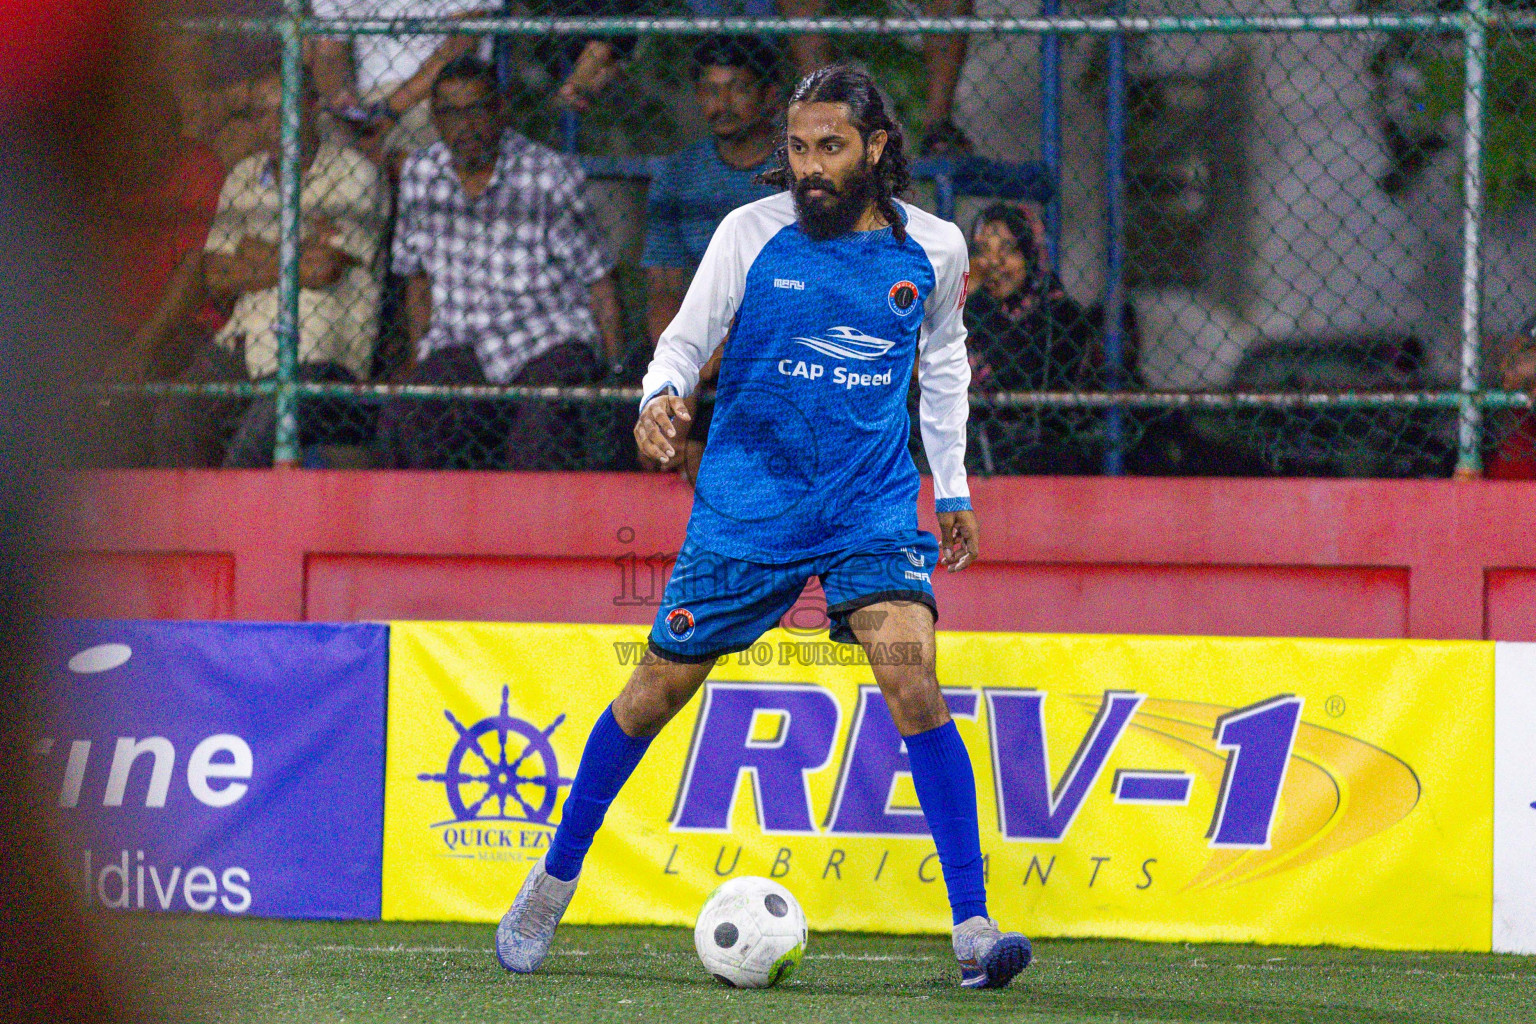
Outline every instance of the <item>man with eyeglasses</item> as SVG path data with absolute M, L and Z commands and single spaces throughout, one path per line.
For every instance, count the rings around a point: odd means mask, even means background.
M 427 100 L 435 77 L 448 63 L 467 53 L 491 54 L 490 40 L 468 35 L 381 34 L 314 37 L 314 72 L 326 109 L 355 132 L 358 147 L 393 174 L 407 156 L 438 141 Z M 315 16 L 330 19 L 466 18 L 497 13 L 500 4 L 489 0 L 310 0 Z
M 415 153 L 402 168 L 392 269 L 406 279 L 405 310 L 413 355 L 395 378 L 406 384 L 587 385 L 599 374 L 599 352 L 610 365 L 618 360 L 621 328 L 610 255 L 595 217 L 582 192 L 584 176 L 576 160 L 534 143 L 511 129 L 493 67 L 468 55 L 453 62 L 438 75 L 431 94 L 433 118 L 442 141 Z M 549 402 L 498 403 L 404 398 L 391 403 L 382 414 L 381 432 L 401 468 L 561 468 L 563 452 L 573 446 L 566 411 Z

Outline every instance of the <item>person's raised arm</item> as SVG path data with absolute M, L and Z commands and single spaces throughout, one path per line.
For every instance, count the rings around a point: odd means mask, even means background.
M 417 70 L 394 90 L 384 101 L 388 116 L 395 120 L 431 96 L 432 87 L 439 73 L 456 59 L 475 50 L 483 37 L 471 35 L 449 35 L 420 66 Z M 498 12 L 493 8 L 488 8 L 457 13 L 449 16 L 455 20 L 492 15 Z

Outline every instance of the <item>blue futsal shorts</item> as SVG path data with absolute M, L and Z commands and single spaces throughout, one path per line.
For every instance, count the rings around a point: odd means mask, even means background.
M 759 564 L 707 552 L 690 539 L 684 543 L 667 585 L 650 636 L 650 648 L 658 655 L 673 662 L 698 663 L 750 648 L 764 632 L 774 627 L 795 603 L 809 578 L 818 577 L 825 592 L 831 640 L 852 644 L 858 642 L 847 620 L 854 611 L 883 601 L 913 601 L 925 604 L 937 619 L 937 608 L 929 578 L 938 564 L 939 546 L 932 533 L 913 531 L 907 535 L 875 539 L 857 549 L 835 552 L 787 564 Z

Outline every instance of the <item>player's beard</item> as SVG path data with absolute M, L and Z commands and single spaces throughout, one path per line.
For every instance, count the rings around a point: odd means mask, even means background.
M 861 158 L 859 165 L 849 173 L 840 190 L 827 179 L 819 176 L 809 176 L 796 182 L 793 193 L 798 222 L 805 234 L 814 241 L 830 239 L 851 232 L 876 192 L 874 177 L 866 158 Z M 822 197 L 812 198 L 807 193 L 812 187 L 826 190 Z

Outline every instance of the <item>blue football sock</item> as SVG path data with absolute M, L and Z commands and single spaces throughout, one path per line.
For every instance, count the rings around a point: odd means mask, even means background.
M 955 925 L 974 916 L 987 917 L 983 859 L 980 848 L 975 783 L 971 760 L 953 721 L 936 728 L 905 737 L 914 785 L 940 859 Z
M 618 725 L 609 705 L 599 718 L 588 737 L 580 764 L 563 808 L 562 818 L 545 858 L 545 869 L 558 880 L 569 881 L 575 878 L 611 803 L 637 766 L 651 742 L 650 738 L 631 738 Z

